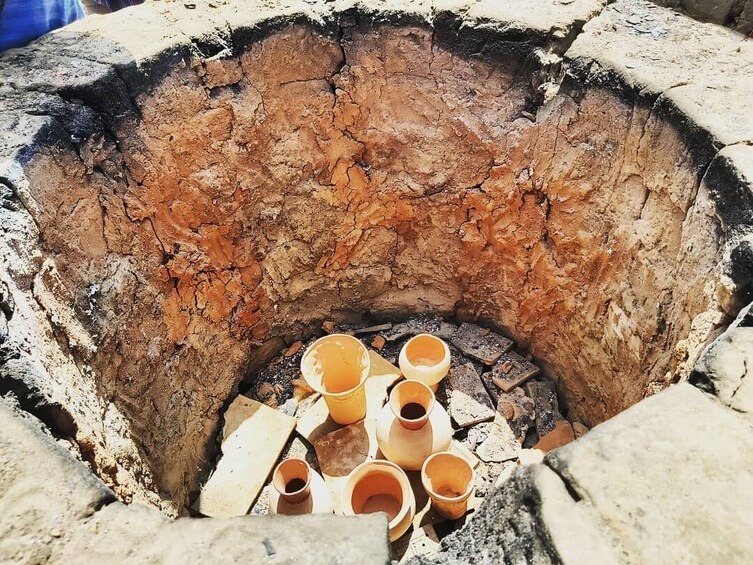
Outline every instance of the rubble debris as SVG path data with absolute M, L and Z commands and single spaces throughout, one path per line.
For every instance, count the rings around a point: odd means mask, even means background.
M 539 367 L 517 353 L 512 351 L 508 351 L 501 356 L 495 365 L 491 368 L 491 376 L 492 382 L 504 392 L 508 392 L 537 375 L 540 371 Z
M 476 449 L 476 455 L 483 461 L 488 463 L 493 462 L 499 463 L 517 458 L 517 451 L 520 446 L 519 442 L 506 420 L 499 414 L 497 414 L 494 421 L 488 425 L 488 435 Z
M 415 528 L 397 540 L 393 546 L 393 552 L 398 564 L 406 563 L 415 557 L 421 556 L 426 557 L 430 557 L 438 553 L 441 548 L 441 542 L 432 524 L 428 524 L 419 528 Z
M 334 322 L 327 320 L 329 321 L 324 321 L 321 326 L 323 331 L 328 334 L 330 334 L 334 332 L 335 326 Z
M 464 355 L 480 361 L 488 366 L 494 365 L 503 353 L 507 352 L 513 345 L 512 341 L 486 329 L 470 323 L 463 323 L 453 335 L 450 341 L 462 351 Z
M 535 424 L 536 432 L 540 438 L 553 430 L 558 420 L 562 419 L 559 410 L 555 385 L 549 381 L 529 381 L 524 386 L 525 390 L 534 403 L 535 419 Z
M 522 443 L 524 440 L 529 429 L 535 426 L 535 418 L 536 416 L 534 400 L 525 395 L 522 389 L 518 387 L 509 392 L 500 394 L 497 405 L 497 411 L 505 417 L 518 440 Z
M 358 328 L 346 333 L 350 333 L 350 334 L 355 336 L 365 334 L 381 332 L 386 331 L 392 329 L 393 325 L 392 322 L 383 324 Z
M 388 343 L 424 333 L 432 334 L 441 337 L 438 334 L 442 328 L 442 320 L 435 316 L 431 315 L 422 315 L 411 318 L 404 322 L 394 325 L 390 331 L 383 334 Z
M 575 439 L 579 438 L 586 434 L 589 430 L 589 428 L 580 422 L 574 421 L 572 424 Z
M 196 504 L 197 510 L 203 515 L 213 517 L 232 517 L 246 514 L 266 482 L 296 424 L 295 419 L 240 394 L 226 411 L 221 448 L 222 454 L 214 472 L 202 489 Z
M 449 401 L 448 411 L 450 415 L 459 426 L 466 427 L 493 419 L 495 414 L 491 401 L 475 368 L 470 363 L 451 368 L 446 380 L 447 397 Z

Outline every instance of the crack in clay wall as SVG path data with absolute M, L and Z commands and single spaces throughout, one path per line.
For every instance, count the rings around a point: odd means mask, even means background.
M 180 505 L 197 485 L 223 408 L 250 366 L 294 337 L 309 333 L 324 320 L 366 311 L 380 318 L 425 310 L 475 318 L 495 325 L 531 352 L 560 385 L 572 415 L 592 426 L 686 375 L 703 346 L 726 320 L 715 300 L 721 239 L 713 205 L 699 182 L 697 167 L 681 136 L 648 104 L 635 105 L 606 90 L 568 82 L 547 102 L 538 108 L 538 69 L 528 53 L 471 58 L 452 52 L 425 27 L 345 28 L 342 38 L 325 37 L 304 26 L 292 26 L 251 45 L 239 58 L 194 60 L 174 69 L 150 92 L 135 99 L 142 119 L 121 125 L 116 140 L 99 135 L 87 140 L 79 155 L 51 148 L 41 150 L 26 167 L 49 273 L 72 299 L 97 350 L 84 357 L 96 373 L 97 393 L 124 415 L 137 449 L 117 459 L 110 481 L 129 473 L 152 488 L 150 472 L 162 497 Z

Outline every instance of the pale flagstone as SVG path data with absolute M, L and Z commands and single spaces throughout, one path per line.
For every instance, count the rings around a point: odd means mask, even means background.
M 451 368 L 446 381 L 447 396 L 449 401 L 448 411 L 450 415 L 460 427 L 466 427 L 494 419 L 495 411 L 492 406 L 490 398 L 475 368 L 471 363 L 462 365 Z
M 202 489 L 195 508 L 202 514 L 211 517 L 232 517 L 246 514 L 263 487 L 296 424 L 296 419 L 241 395 L 235 399 L 226 412 L 221 448 L 222 454 L 214 472 Z
M 517 450 L 520 446 L 520 443 L 506 420 L 501 414 L 497 414 L 494 421 L 489 427 L 489 432 L 486 438 L 476 449 L 476 454 L 482 461 L 489 462 L 503 462 L 517 458 Z

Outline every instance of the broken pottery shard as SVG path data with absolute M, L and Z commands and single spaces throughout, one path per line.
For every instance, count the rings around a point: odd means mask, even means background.
M 225 423 L 221 448 L 222 455 L 213 474 L 204 486 L 197 501 L 197 509 L 201 514 L 212 517 L 232 517 L 246 514 L 261 490 L 296 424 L 296 419 L 243 396 L 238 396 L 229 407 L 225 415 Z
M 529 397 L 533 400 L 535 415 L 535 423 L 536 431 L 540 438 L 553 430 L 556 424 L 562 417 L 559 412 L 556 390 L 555 386 L 552 382 L 546 381 L 529 381 L 524 387 Z
M 509 392 L 516 387 L 522 384 L 540 372 L 540 368 L 515 352 L 508 352 L 503 354 L 491 370 L 491 374 L 492 382 L 504 392 Z
M 569 421 L 563 419 L 558 421 L 552 430 L 546 434 L 540 437 L 539 442 L 535 445 L 535 449 L 538 449 L 546 453 L 556 448 L 567 444 L 574 440 L 574 433 L 573 428 Z
M 370 447 L 369 435 L 363 421 L 361 421 L 336 430 L 324 436 L 317 439 L 313 442 L 320 468 L 323 474 L 333 477 L 345 477 L 357 466 L 373 456 Z
M 500 357 L 512 347 L 513 343 L 512 341 L 486 329 L 469 323 L 463 323 L 453 335 L 451 341 L 457 347 L 466 355 L 483 363 L 489 366 L 493 365 Z
M 449 412 L 451 416 L 459 426 L 465 427 L 494 419 L 495 412 L 492 406 L 491 401 L 476 370 L 471 363 L 451 368 L 447 380 L 447 394 L 449 401 Z
M 383 349 L 386 342 L 386 340 L 381 336 L 377 336 L 375 337 L 374 337 L 370 344 L 373 348 L 379 351 Z
M 486 438 L 476 449 L 476 454 L 483 462 L 495 462 L 499 463 L 517 458 L 517 451 L 520 447 L 520 443 L 505 419 L 499 413 L 493 423 L 489 425 L 488 434 Z
M 522 444 L 528 430 L 535 426 L 535 419 L 536 415 L 534 402 L 531 398 L 527 397 L 521 388 L 516 388 L 508 393 L 501 393 L 497 403 L 497 411 L 505 417 L 514 433 Z

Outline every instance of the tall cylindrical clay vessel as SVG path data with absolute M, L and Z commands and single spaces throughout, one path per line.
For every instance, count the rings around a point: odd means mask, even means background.
M 417 381 L 402 381 L 395 386 L 390 394 L 389 400 L 382 409 L 377 420 L 377 441 L 382 454 L 389 460 L 406 470 L 420 470 L 425 459 L 432 454 L 449 449 L 453 432 L 449 416 L 442 406 L 435 401 L 434 394 L 427 385 Z
M 370 370 L 370 360 L 367 349 L 357 338 L 343 334 L 331 334 L 315 341 L 305 352 L 301 361 L 301 371 L 305 380 L 311 388 L 323 395 L 331 417 L 337 424 L 346 425 L 354 423 L 364 418 L 366 411 L 366 399 L 364 384 Z

